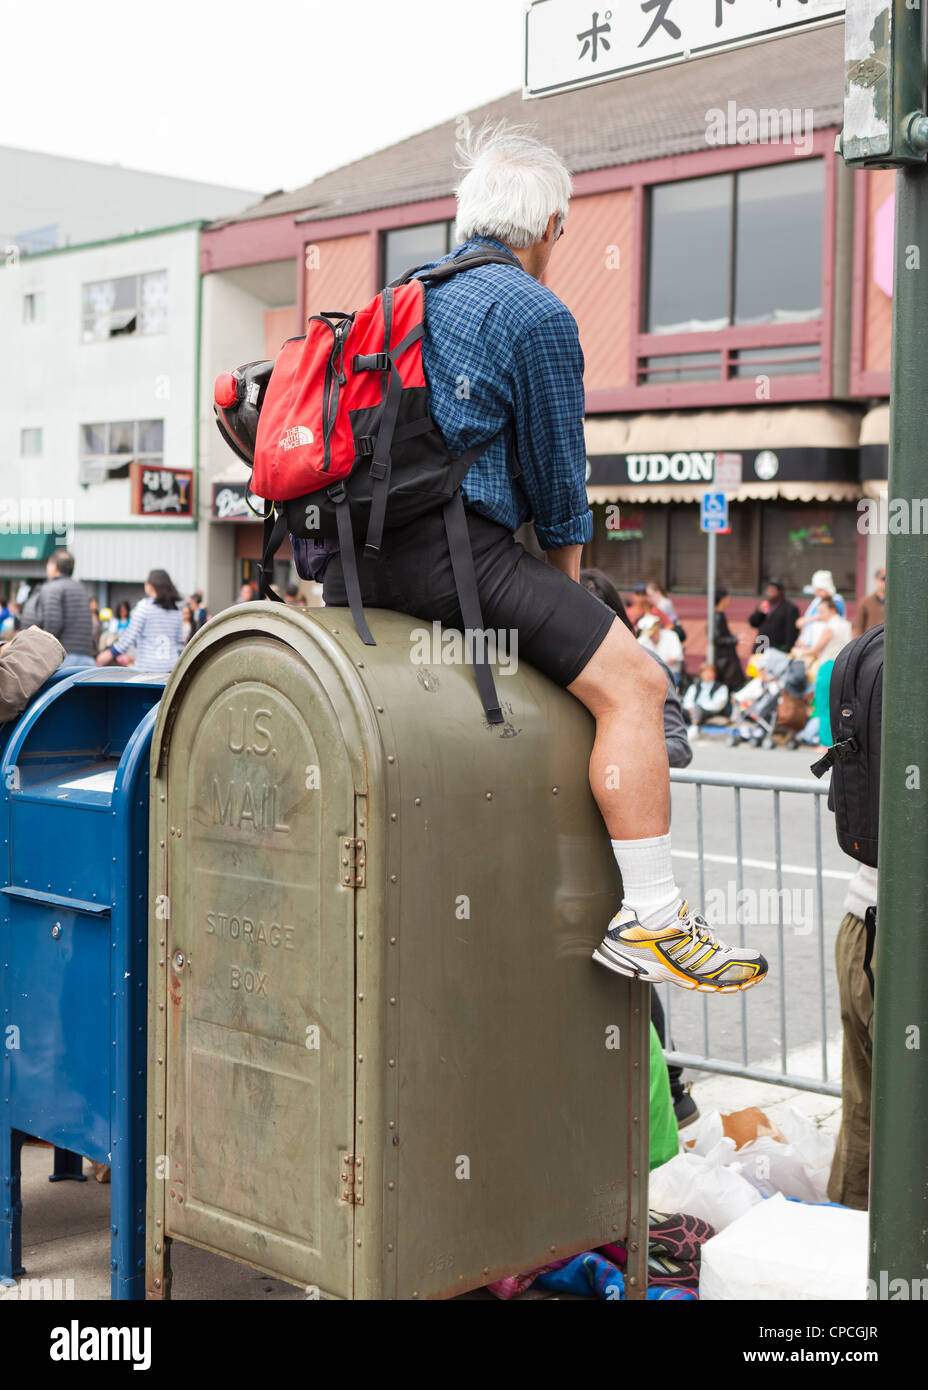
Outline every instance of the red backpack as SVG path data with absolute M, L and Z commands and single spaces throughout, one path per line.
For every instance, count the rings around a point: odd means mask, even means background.
M 253 467 L 250 491 L 269 502 L 260 575 L 260 595 L 279 599 L 269 583 L 273 557 L 288 531 L 297 538 L 338 540 L 348 601 L 359 634 L 367 645 L 376 645 L 363 612 L 354 547 L 363 541 L 365 556 L 379 557 L 384 533 L 442 506 L 464 628 L 471 637 L 477 683 L 490 723 L 503 721 L 489 666 L 460 484 L 471 466 L 489 446 L 490 439 L 454 458 L 431 415 L 422 359 L 426 284 L 440 283 L 477 266 L 498 263 L 523 268 L 513 255 L 489 248 L 440 263 L 417 279 L 418 267 L 396 281 L 356 314 L 329 312 L 310 317 L 305 336 L 287 340 L 274 362 L 253 362 L 217 378 L 214 409 L 220 432 L 237 454 Z

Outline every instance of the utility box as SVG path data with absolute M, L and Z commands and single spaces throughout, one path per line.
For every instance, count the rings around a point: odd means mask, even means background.
M 59 1176 L 77 1176 L 82 1155 L 111 1166 L 111 1289 L 113 1298 L 142 1298 L 144 1289 L 145 1109 L 145 1054 L 148 899 L 148 792 L 150 740 L 165 677 L 119 670 L 87 671 L 55 683 L 28 708 L 11 731 L 5 732 L 0 777 L 0 835 L 3 841 L 0 891 L 0 1015 L 4 1027 L 0 1083 L 0 1282 L 21 1274 L 21 1146 L 26 1135 L 48 1141 L 76 1158 L 70 1172 L 56 1170 Z
M 178 1238 L 305 1287 L 308 1297 L 386 1299 L 448 1297 L 607 1242 L 628 1244 L 628 1296 L 644 1294 L 647 1247 L 649 988 L 602 970 L 590 958 L 619 902 L 620 884 L 608 837 L 587 783 L 594 721 L 576 700 L 526 665 L 495 667 L 505 723 L 486 722 L 470 666 L 459 663 L 460 638 L 396 613 L 368 611 L 377 646 L 364 647 L 346 610 L 307 611 L 251 602 L 216 617 L 184 651 L 168 682 L 152 739 L 152 776 L 147 1297 L 170 1296 L 170 1242 Z

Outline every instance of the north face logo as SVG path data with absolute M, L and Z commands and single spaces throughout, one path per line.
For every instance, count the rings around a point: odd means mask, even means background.
M 305 426 L 296 426 L 287 430 L 282 436 L 277 447 L 288 451 L 313 442 L 314 437 L 311 429 Z

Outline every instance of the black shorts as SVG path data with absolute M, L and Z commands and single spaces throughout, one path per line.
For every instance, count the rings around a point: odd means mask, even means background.
M 583 670 L 616 620 L 616 614 L 589 590 L 526 551 L 507 529 L 470 509 L 466 510 L 484 630 L 517 634 L 517 654 L 564 688 L 572 683 Z M 381 558 L 373 560 L 358 552 L 358 568 L 364 606 L 396 610 L 425 621 L 438 621 L 449 628 L 463 628 L 442 512 L 438 510 L 384 536 Z M 334 554 L 324 570 L 323 592 L 326 606 L 347 606 L 340 555 Z

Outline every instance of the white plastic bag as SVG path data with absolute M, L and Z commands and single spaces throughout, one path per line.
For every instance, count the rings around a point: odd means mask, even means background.
M 652 1209 L 665 1213 L 688 1213 L 709 1222 L 717 1231 L 722 1230 L 762 1200 L 760 1194 L 743 1176 L 728 1165 L 734 1152 L 734 1142 L 723 1137 L 707 1156 L 683 1152 L 652 1171 L 649 1182 L 649 1204 Z
M 767 1137 L 760 1137 L 743 1146 L 732 1158 L 731 1165 L 765 1197 L 778 1193 L 813 1203 L 827 1202 L 827 1186 L 834 1150 L 834 1136 L 820 1131 L 807 1117 L 792 1109 L 784 1109 L 777 1117 L 777 1124 L 787 1143 Z
M 749 1122 L 749 1116 L 765 1122 L 765 1127 L 781 1136 L 776 1139 L 769 1134 L 760 1134 L 736 1150 L 734 1141 L 724 1134 L 722 1115 L 717 1111 L 704 1113 L 684 1134 L 685 1150 L 695 1155 L 710 1156 L 723 1144 L 719 1152 L 721 1162 L 739 1174 L 765 1198 L 777 1193 L 815 1203 L 827 1202 L 827 1184 L 834 1152 L 835 1136 L 821 1131 L 802 1113 L 790 1107 L 784 1107 L 776 1113 L 776 1123 L 772 1124 L 762 1112 L 750 1109 L 725 1117 L 726 1125 L 730 1120 Z

